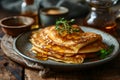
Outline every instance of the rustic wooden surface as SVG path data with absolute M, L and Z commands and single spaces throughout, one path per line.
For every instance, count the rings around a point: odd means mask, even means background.
M 84 70 L 68 72 L 53 72 L 49 74 L 49 72 L 47 76 L 42 77 L 41 75 L 42 73 L 38 70 L 33 69 L 29 68 L 26 68 L 19 64 L 13 61 L 8 57 L 4 54 L 4 53 L 0 48 L 0 80 L 120 80 L 120 54 L 115 58 L 111 61 L 105 64 L 101 65 L 97 67 Z M 18 14 L 10 14 L 10 13 L 3 10 L 2 11 L 0 10 L 1 11 L 0 14 L 0 19 L 6 16 L 16 15 Z M 114 35 L 118 40 L 120 43 L 120 29 L 116 29 L 118 30 L 114 33 Z M 4 35 L 2 31 L 0 29 L 0 37 L 2 37 Z M 120 25 L 117 26 L 120 28 Z
M 13 37 L 6 34 L 2 37 L 1 42 L 1 48 L 6 56 L 13 60 L 14 61 L 26 67 L 37 69 L 43 69 L 45 68 L 41 65 L 30 61 L 26 59 L 25 59 L 18 54 L 13 48 L 14 41 L 15 37 L 14 39 Z
M 0 52 L 0 80 L 22 80 L 23 73 L 22 75 L 23 71 L 23 68 L 18 64 L 12 61 L 7 57 L 5 55 L 1 49 Z

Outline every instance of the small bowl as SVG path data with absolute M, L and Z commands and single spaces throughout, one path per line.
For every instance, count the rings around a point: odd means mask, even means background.
M 2 29 L 2 30 L 4 33 L 9 35 L 15 37 L 22 33 L 30 30 L 31 29 L 31 25 L 34 23 L 34 19 L 30 18 L 31 17 L 21 16 L 13 16 L 9 17 L 6 17 L 0 20 L 0 25 Z
M 39 10 L 39 20 L 41 21 L 39 21 L 43 27 L 54 25 L 57 19 L 58 20 L 60 18 L 66 18 L 67 15 L 69 11 L 68 8 L 64 7 L 50 7 L 46 8 L 43 8 Z

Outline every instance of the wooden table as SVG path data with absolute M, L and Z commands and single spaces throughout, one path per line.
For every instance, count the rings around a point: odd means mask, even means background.
M 111 61 L 105 64 L 101 65 L 100 66 L 89 69 L 77 71 L 78 72 L 60 72 L 54 73 L 49 76 L 45 78 L 43 78 L 39 75 L 39 71 L 37 70 L 32 69 L 24 67 L 8 58 L 3 52 L 0 48 L 0 80 L 120 80 L 120 54 L 115 58 Z M 9 14 L 11 13 L 4 10 L 1 10 L 0 13 L 0 19 L 4 17 L 14 15 L 19 15 L 15 13 Z M 120 26 L 118 23 L 118 27 L 119 27 L 114 34 L 111 35 L 115 36 L 118 40 L 120 43 Z M 2 37 L 4 35 L 2 31 L 0 29 L 0 37 Z

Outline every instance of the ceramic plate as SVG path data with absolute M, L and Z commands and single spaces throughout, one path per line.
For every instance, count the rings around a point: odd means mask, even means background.
M 32 46 L 32 45 L 29 40 L 30 38 L 31 32 L 27 32 L 22 34 L 17 37 L 16 38 L 14 41 L 14 48 L 17 53 L 26 59 L 39 63 L 45 66 L 45 67 L 49 67 L 53 69 L 64 70 L 75 70 L 83 68 L 86 68 L 102 64 L 111 60 L 116 56 L 117 56 L 119 48 L 119 44 L 118 42 L 114 37 L 107 33 L 100 30 L 94 29 L 95 28 L 86 27 L 82 26 L 81 29 L 86 32 L 94 32 L 98 34 L 102 34 L 101 35 L 103 38 L 103 42 L 107 44 L 108 45 L 112 45 L 112 43 L 115 47 L 114 51 L 105 58 L 100 60 L 94 61 L 87 61 L 81 64 L 69 64 L 60 62 L 52 61 L 54 60 L 49 60 L 43 61 L 36 58 L 34 52 L 33 54 L 30 50 Z

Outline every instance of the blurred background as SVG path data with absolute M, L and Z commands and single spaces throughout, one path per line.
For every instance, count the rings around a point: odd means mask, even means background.
M 40 6 L 41 8 L 53 6 L 63 6 L 69 8 L 70 12 L 69 16 L 74 17 L 72 18 L 76 17 L 81 16 L 79 17 L 84 16 L 89 12 L 90 7 L 89 9 L 89 5 L 84 1 L 86 0 L 34 0 L 34 4 L 38 7 Z M 4 8 L 3 9 L 11 12 L 20 13 L 21 11 L 21 4 L 22 4 L 24 0 L 0 0 L 0 8 Z M 118 0 L 118 3 L 117 1 L 116 5 L 120 5 L 120 0 Z

